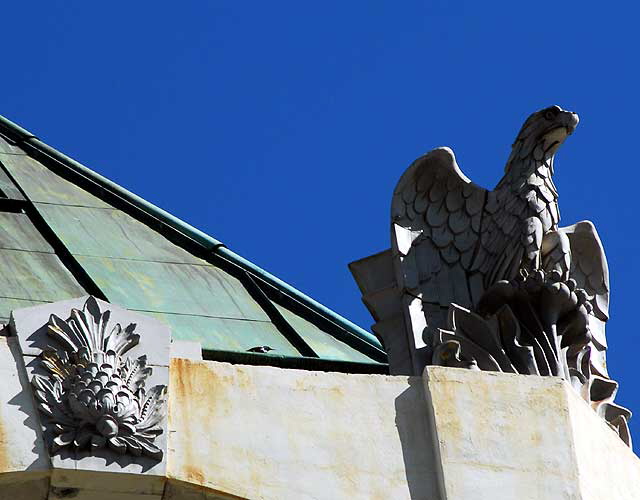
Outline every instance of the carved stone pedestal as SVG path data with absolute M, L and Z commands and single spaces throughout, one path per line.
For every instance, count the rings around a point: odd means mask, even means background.
M 640 460 L 618 436 L 563 379 L 555 377 L 544 377 L 473 371 L 456 368 L 428 367 L 425 371 L 424 382 L 432 413 L 434 434 L 442 483 L 441 498 L 449 500 L 510 500 L 514 499 L 595 500 L 613 499 L 628 500 L 640 498 Z

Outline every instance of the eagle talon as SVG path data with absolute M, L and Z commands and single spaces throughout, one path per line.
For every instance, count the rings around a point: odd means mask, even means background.
M 557 270 L 553 270 L 547 274 L 548 277 L 550 281 L 555 282 L 561 282 L 562 280 L 562 274 Z
M 574 292 L 577 298 L 579 304 L 589 304 L 590 306 L 589 300 L 589 296 L 585 290 L 581 288 L 576 288 Z

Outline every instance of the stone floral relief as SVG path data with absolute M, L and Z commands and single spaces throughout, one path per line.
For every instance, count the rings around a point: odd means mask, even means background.
M 40 362 L 49 375 L 35 375 L 32 380 L 36 402 L 40 411 L 48 417 L 47 427 L 55 436 L 50 447 L 54 453 L 64 448 L 80 450 L 108 448 L 120 454 L 142 455 L 161 461 L 164 453 L 154 442 L 163 431 L 161 426 L 166 410 L 166 385 L 157 385 L 147 390 L 145 384 L 153 369 L 146 362 L 146 355 L 135 358 L 124 356 L 128 351 L 139 343 L 139 336 L 133 323 L 125 327 L 111 321 L 111 311 L 101 311 L 98 302 L 90 296 L 81 310 L 72 309 L 70 317 L 65 320 L 51 314 L 46 331 L 62 347 L 43 350 Z

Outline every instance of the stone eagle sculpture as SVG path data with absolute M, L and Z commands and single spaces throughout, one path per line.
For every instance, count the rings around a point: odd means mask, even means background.
M 552 179 L 554 167 L 554 154 L 578 124 L 578 115 L 553 106 L 533 114 L 527 119 L 515 141 L 503 177 L 494 190 L 488 191 L 470 181 L 459 169 L 452 151 L 448 148 L 438 148 L 416 160 L 401 178 L 394 192 L 392 211 L 397 246 L 404 255 L 401 264 L 407 288 L 416 288 L 425 302 L 447 308 L 452 301 L 465 307 L 477 305 L 484 292 L 497 281 L 514 279 L 521 270 L 558 270 L 564 278 L 571 276 L 592 297 L 591 302 L 598 318 L 606 321 L 608 308 L 608 271 L 603 249 L 594 226 L 586 221 L 567 228 L 559 228 L 558 194 Z
M 586 220 L 568 227 L 559 227 L 558 193 L 553 181 L 554 156 L 566 138 L 573 133 L 580 121 L 575 113 L 553 106 L 535 112 L 526 120 L 514 142 L 501 180 L 491 192 L 471 182 L 461 171 L 450 148 L 438 148 L 417 159 L 401 177 L 392 195 L 392 249 L 351 264 L 352 270 L 363 292 L 363 299 L 377 321 L 374 327 L 389 354 L 391 371 L 420 373 L 426 363 L 506 372 L 564 377 L 629 444 L 627 422 L 631 413 L 613 402 L 618 385 L 607 376 L 605 327 L 609 306 L 609 274 L 603 247 L 594 225 Z M 371 284 L 384 275 L 393 276 L 391 283 L 376 288 Z M 402 323 L 405 337 L 397 333 Z

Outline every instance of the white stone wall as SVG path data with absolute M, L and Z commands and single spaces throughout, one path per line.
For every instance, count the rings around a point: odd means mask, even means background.
M 640 460 L 567 384 L 559 379 L 430 367 L 422 377 L 341 374 L 238 365 L 185 359 L 171 360 L 166 475 L 151 493 L 145 486 L 151 478 L 132 474 L 114 474 L 111 469 L 79 470 L 53 469 L 40 430 L 18 344 L 15 339 L 0 337 L 0 473 L 0 498 L 37 500 L 65 498 L 67 484 L 79 498 L 112 499 L 218 500 L 239 498 L 285 500 L 395 499 L 426 500 L 625 500 L 640 499 Z
M 183 386 L 172 393 L 169 477 L 247 498 L 276 499 L 318 499 L 567 500 L 640 500 L 640 460 L 565 382 L 558 378 L 515 375 L 436 367 L 428 367 L 423 377 L 350 375 L 176 360 L 172 366 L 172 387 Z
M 316 372 L 182 360 L 174 360 L 171 370 L 169 477 L 250 499 L 395 499 L 438 499 L 437 485 L 424 392 L 419 377 L 396 377 Z

